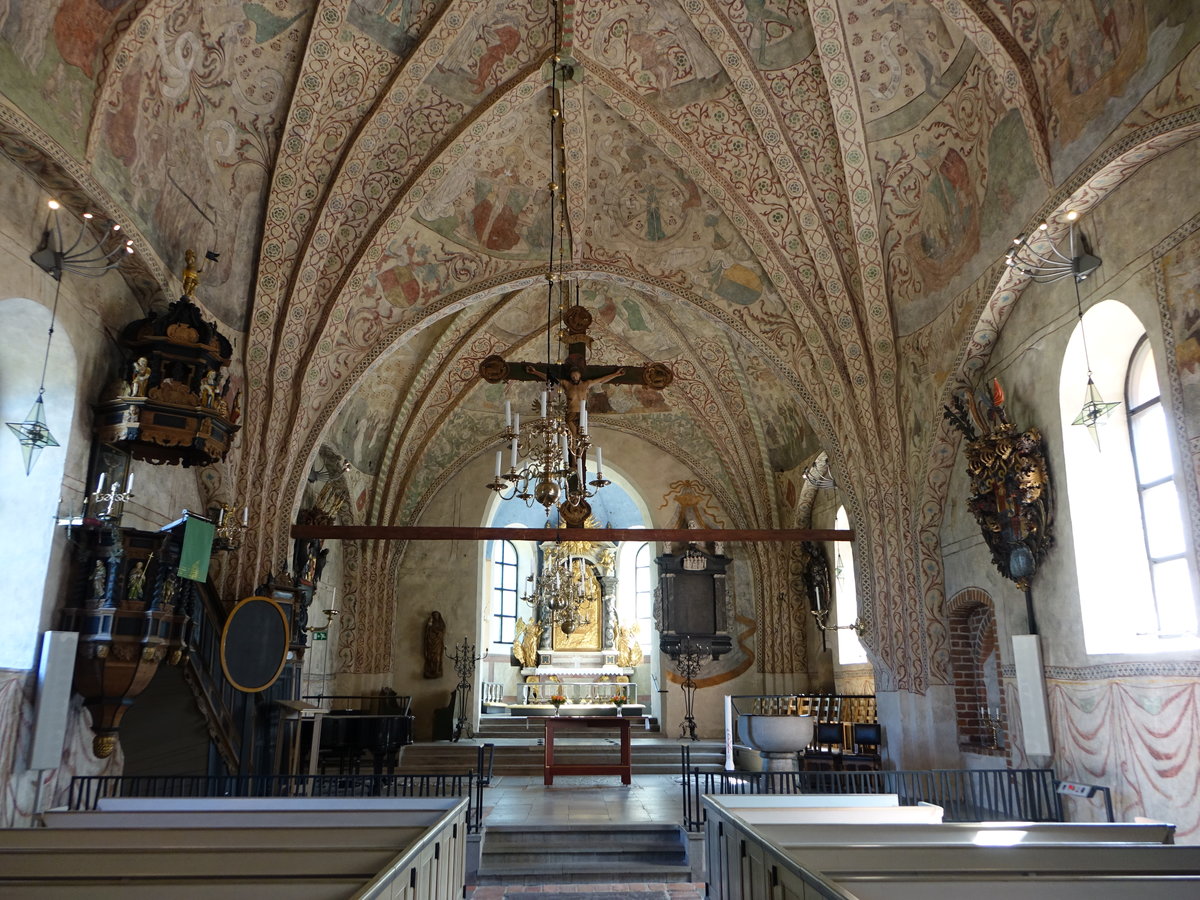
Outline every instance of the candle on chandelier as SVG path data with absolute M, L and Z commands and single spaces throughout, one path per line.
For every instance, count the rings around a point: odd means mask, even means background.
M 580 432 L 586 435 L 587 431 L 588 419 L 586 401 L 581 405 L 580 412 Z
M 520 413 L 514 413 L 513 420 L 513 430 L 515 435 L 519 435 L 520 431 Z
M 540 401 L 540 414 L 542 418 L 545 418 L 547 414 L 548 392 L 545 390 L 541 392 Z
M 496 451 L 495 460 L 495 470 L 494 474 L 497 479 L 500 477 L 502 468 L 502 451 Z
M 512 421 L 512 416 L 511 401 L 507 400 L 505 402 L 505 424 L 506 428 L 511 427 Z
M 595 451 L 595 461 L 597 474 L 598 478 L 602 472 L 603 467 L 602 464 L 602 449 L 600 446 L 596 446 Z
M 584 477 L 584 465 L 583 456 L 582 454 L 577 457 L 576 462 L 577 464 L 576 468 L 578 480 L 582 488 Z
M 561 435 L 561 451 L 564 462 L 569 461 L 569 448 L 567 435 L 565 433 Z
M 101 472 L 99 476 L 95 492 L 98 494 L 102 492 L 105 483 L 106 477 L 106 473 Z
M 516 437 L 514 437 L 511 442 L 511 449 L 510 454 L 511 464 L 510 462 L 511 468 L 515 469 L 518 461 L 518 441 Z
M 132 470 L 131 470 L 128 476 L 125 492 L 129 495 L 132 495 L 132 491 L 134 482 L 134 474 Z

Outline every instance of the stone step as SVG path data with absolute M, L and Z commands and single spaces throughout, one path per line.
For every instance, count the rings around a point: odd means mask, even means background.
M 619 826 L 487 826 L 484 835 L 478 875 L 479 884 L 532 884 L 605 882 L 614 883 L 691 881 L 691 874 L 684 835 L 678 826 L 642 824 Z

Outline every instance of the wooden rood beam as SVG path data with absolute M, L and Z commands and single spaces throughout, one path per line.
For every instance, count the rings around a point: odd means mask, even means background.
M 440 541 L 452 540 L 479 541 L 498 539 L 504 540 L 621 542 L 626 541 L 697 542 L 739 542 L 851 541 L 855 538 L 853 530 L 815 529 L 725 529 L 530 528 L 431 526 L 382 526 L 292 525 L 290 535 L 297 539 Z

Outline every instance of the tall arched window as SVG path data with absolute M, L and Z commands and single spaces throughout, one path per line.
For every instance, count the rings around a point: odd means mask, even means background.
M 1187 555 L 1187 543 L 1167 417 L 1163 403 L 1153 353 L 1148 339 L 1144 334 L 1133 352 L 1126 379 L 1126 409 L 1147 557 L 1149 564 L 1156 617 L 1156 632 L 1163 637 L 1196 632 L 1196 612 Z
M 651 644 L 654 627 L 653 615 L 654 583 L 654 561 L 649 543 L 643 543 L 638 549 L 635 556 L 635 592 L 634 613 L 639 629 L 639 641 L 646 647 Z
M 1176 473 L 1176 453 L 1161 392 L 1153 345 L 1138 317 L 1123 303 L 1107 299 L 1089 308 L 1067 344 L 1060 380 L 1060 406 L 1067 495 L 1086 650 L 1091 654 L 1172 651 L 1196 643 L 1196 599 Z M 1086 428 L 1072 425 L 1083 401 L 1090 357 L 1093 382 L 1104 400 L 1119 403 L 1093 437 Z
M 514 543 L 508 540 L 495 542 L 492 563 L 492 644 L 511 644 L 514 638 L 518 601 L 518 552 Z
M 854 623 L 858 618 L 857 593 L 852 542 L 840 541 L 834 543 L 835 576 L 834 581 L 835 625 L 848 626 Z M 866 652 L 857 634 L 852 629 L 844 628 L 836 631 L 837 660 L 840 665 L 851 665 L 867 662 Z M 839 507 L 835 519 L 835 529 L 848 530 L 850 526 L 845 507 Z

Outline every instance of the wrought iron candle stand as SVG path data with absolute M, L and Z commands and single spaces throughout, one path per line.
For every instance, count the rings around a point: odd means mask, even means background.
M 680 677 L 683 694 L 685 715 L 680 727 L 680 738 L 688 737 L 691 741 L 698 741 L 694 711 L 694 702 L 697 685 L 695 680 L 705 661 L 705 657 L 712 656 L 712 646 L 706 642 L 694 640 L 690 637 L 686 637 L 678 644 L 678 655 L 674 660 L 677 673 Z
M 452 660 L 458 678 L 457 693 L 459 700 L 459 714 L 456 721 L 452 740 L 457 743 L 465 733 L 467 738 L 473 737 L 473 730 L 466 711 L 470 708 L 469 700 L 475 671 L 475 663 L 483 657 L 476 655 L 476 646 L 464 636 L 453 652 L 446 655 Z

